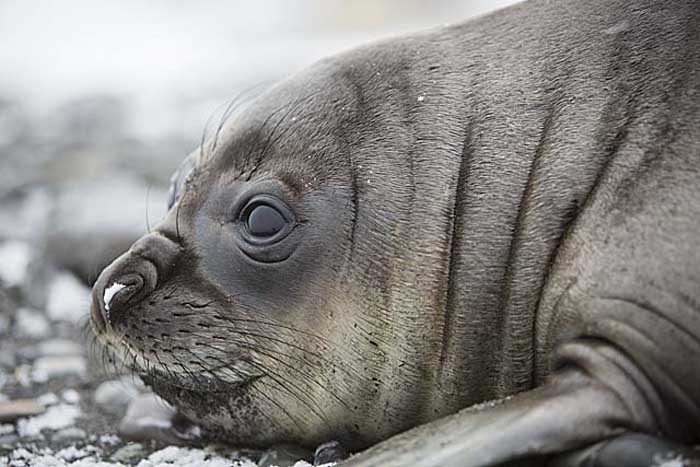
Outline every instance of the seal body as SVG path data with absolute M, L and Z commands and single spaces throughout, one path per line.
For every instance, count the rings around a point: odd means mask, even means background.
M 188 160 L 174 179 L 172 208 L 163 223 L 103 272 L 94 289 L 93 322 L 100 339 L 178 408 L 226 441 L 257 445 L 285 442 L 313 445 L 334 438 L 357 450 L 424 423 L 350 461 L 352 465 L 483 465 L 577 449 L 635 431 L 679 443 L 698 443 L 700 430 L 700 309 L 700 11 L 694 1 L 588 1 L 530 1 L 469 22 L 367 46 L 323 61 L 261 94 L 233 117 Z

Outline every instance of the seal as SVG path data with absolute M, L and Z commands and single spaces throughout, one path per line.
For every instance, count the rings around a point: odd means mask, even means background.
M 219 439 L 252 447 L 291 442 L 310 447 L 332 439 L 355 451 L 377 445 L 347 461 L 351 466 L 481 466 L 555 457 L 565 465 L 603 465 L 610 459 L 652 460 L 664 455 L 694 455 L 688 445 L 700 442 L 700 157 L 700 13 L 694 1 L 533 0 L 469 22 L 365 46 L 324 60 L 267 90 L 244 107 L 184 163 L 173 179 L 171 207 L 165 219 L 100 274 L 93 293 L 92 324 L 101 342 L 189 418 Z

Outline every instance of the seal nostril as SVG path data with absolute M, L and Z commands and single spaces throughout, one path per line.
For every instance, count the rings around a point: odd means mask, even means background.
M 121 308 L 128 304 L 131 299 L 144 289 L 145 280 L 138 274 L 131 274 L 125 276 L 119 277 L 104 289 L 102 296 L 102 306 L 107 320 L 112 321 L 114 313 L 118 313 Z
M 127 287 L 126 285 L 116 282 L 104 290 L 103 300 L 105 311 L 109 311 L 112 298 L 120 291 Z

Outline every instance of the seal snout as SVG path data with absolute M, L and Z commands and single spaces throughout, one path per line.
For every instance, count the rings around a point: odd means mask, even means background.
M 135 243 L 130 250 L 117 259 L 109 266 L 103 270 L 93 288 L 92 293 L 92 305 L 91 314 L 94 327 L 99 332 L 104 332 L 107 327 L 116 325 L 126 318 L 130 309 L 138 305 L 155 290 L 159 280 L 166 276 L 178 250 L 177 246 L 170 240 L 160 234 L 154 233 L 145 236 Z

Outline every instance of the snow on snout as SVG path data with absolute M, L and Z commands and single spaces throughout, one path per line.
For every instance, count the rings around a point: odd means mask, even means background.
M 103 298 L 103 302 L 105 305 L 105 310 L 109 312 L 111 301 L 116 294 L 127 286 L 119 283 L 114 283 L 106 289 L 105 289 Z

